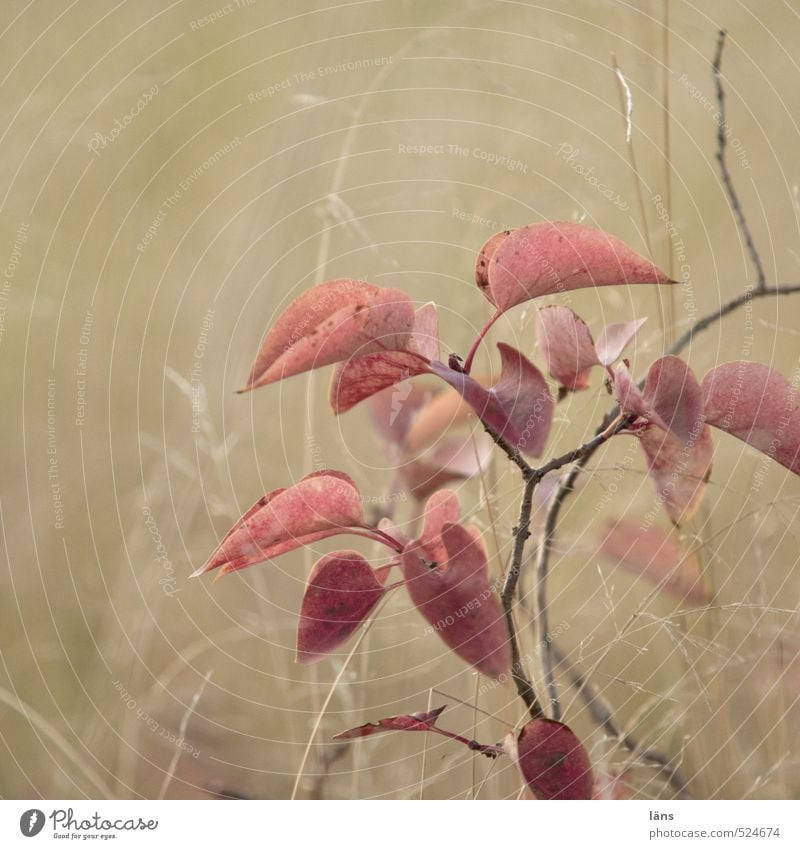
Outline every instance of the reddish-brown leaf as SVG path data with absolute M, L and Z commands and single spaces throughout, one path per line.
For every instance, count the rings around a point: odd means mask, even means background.
M 681 441 L 686 442 L 698 438 L 703 422 L 703 397 L 702 390 L 694 375 L 685 362 L 674 356 L 666 356 L 654 362 L 649 369 L 645 383 L 644 396 L 650 410 L 654 412 L 666 428 Z
M 223 574 L 269 559 L 315 541 L 363 526 L 363 520 L 361 496 L 353 481 L 344 473 L 332 471 L 323 471 L 310 474 L 291 487 L 274 491 L 264 496 L 237 521 L 205 564 L 192 574 L 196 576 L 220 567 Z
M 383 351 L 352 357 L 338 364 L 333 374 L 330 389 L 330 402 L 333 412 L 338 415 L 347 411 L 361 401 L 389 387 L 415 376 L 429 372 L 429 361 L 439 358 L 438 318 L 435 305 L 428 303 L 419 308 L 415 314 L 414 327 L 403 350 Z
M 620 364 L 614 371 L 616 395 L 623 411 L 641 417 L 633 426 L 633 431 L 640 441 L 648 464 L 648 470 L 656 486 L 659 500 L 669 517 L 677 524 L 687 521 L 699 506 L 711 468 L 713 441 L 703 418 L 702 392 L 691 370 L 678 357 L 668 356 L 655 362 L 648 371 L 644 393 L 638 390 L 624 364 Z
M 567 389 L 574 391 L 585 389 L 589 387 L 589 377 L 592 367 L 600 364 L 589 328 L 583 320 L 568 307 L 552 305 L 536 311 L 536 330 L 538 346 L 551 376 Z
M 487 676 L 497 678 L 509 669 L 511 661 L 507 630 L 500 605 L 490 586 L 485 549 L 473 533 L 460 525 L 445 523 L 440 530 L 441 545 L 426 540 L 433 540 L 445 512 L 452 509 L 452 500 L 444 499 L 435 509 L 428 512 L 422 539 L 409 544 L 403 552 L 401 562 L 409 593 L 414 603 L 425 618 L 448 646 L 471 665 Z M 443 552 L 447 558 L 445 562 L 438 561 Z
M 382 719 L 375 723 L 368 723 L 336 734 L 333 739 L 356 739 L 367 736 L 388 731 L 436 731 L 435 725 L 440 714 L 444 711 L 446 706 L 442 706 L 431 711 L 414 713 L 409 715 L 400 715 Z
M 315 565 L 309 577 L 301 607 L 297 636 L 297 661 L 302 664 L 313 663 L 328 655 L 348 639 L 351 635 L 366 619 L 380 600 L 385 591 L 369 564 L 358 552 L 347 550 L 324 555 Z
M 537 456 L 541 455 L 548 437 L 552 420 L 554 405 L 547 383 L 541 372 L 516 349 L 503 343 L 498 343 L 502 367 L 500 380 L 491 389 L 486 389 L 468 375 L 450 368 L 439 362 L 432 363 L 431 370 L 456 389 L 473 409 L 481 420 L 508 443 L 526 454 Z
M 669 431 L 664 430 L 656 425 L 650 425 L 637 432 L 647 461 L 648 469 L 656 488 L 658 500 L 669 517 L 677 525 L 683 524 L 693 516 L 700 504 L 711 469 L 714 447 L 710 431 L 707 426 L 703 426 L 698 435 L 683 443 Z
M 600 551 L 610 560 L 630 572 L 662 587 L 663 591 L 691 604 L 703 605 L 711 601 L 710 589 L 701 572 L 701 566 L 698 555 L 685 553 L 674 531 L 669 532 L 654 526 L 645 526 L 640 522 L 628 519 L 607 520 L 599 532 L 600 540 Z
M 258 353 L 245 388 L 249 390 L 316 368 L 375 352 L 401 350 L 407 347 L 415 320 L 413 304 L 407 294 L 395 289 L 378 287 L 360 280 L 338 279 L 312 288 L 298 297 L 279 318 L 267 334 Z
M 747 361 L 734 361 L 718 366 L 707 373 L 702 382 L 706 420 L 709 424 L 727 432 L 764 453 L 796 474 L 800 474 L 800 392 L 780 373 L 763 364 Z
M 594 779 L 590 760 L 586 751 L 579 739 L 565 724 L 545 718 L 530 721 L 524 726 L 516 740 L 510 735 L 506 738 L 505 747 L 518 766 L 527 785 L 537 799 L 542 800 L 560 799 L 573 800 L 587 800 L 592 798 Z
M 488 299 L 501 313 L 531 298 L 582 288 L 617 284 L 674 283 L 649 261 L 635 252 L 619 239 L 604 232 L 571 222 L 547 222 L 528 225 L 504 234 L 496 234 L 484 246 L 479 257 L 476 277 L 477 283 Z M 481 266 L 480 262 L 487 262 L 489 267 Z
M 505 230 L 492 235 L 484 244 L 479 252 L 476 262 L 475 276 L 478 287 L 486 296 L 489 301 L 492 302 L 489 291 L 489 269 L 492 257 L 500 245 L 512 232 L 511 230 Z

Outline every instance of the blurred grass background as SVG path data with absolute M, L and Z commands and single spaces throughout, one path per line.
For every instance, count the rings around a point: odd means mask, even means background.
M 0 794 L 4 797 L 206 797 L 218 793 L 277 799 L 289 796 L 317 715 L 336 676 L 342 673 L 311 750 L 298 794 L 334 797 L 464 797 L 490 776 L 480 795 L 515 795 L 519 785 L 511 770 L 422 735 L 390 735 L 339 751 L 323 745 L 337 730 L 398 712 L 449 702 L 446 725 L 493 742 L 522 716 L 513 688 L 482 683 L 431 634 L 404 596 L 394 596 L 344 671 L 347 651 L 310 669 L 293 664 L 295 618 L 313 553 L 298 552 L 220 581 L 186 580 L 237 516 L 264 492 L 326 465 L 351 474 L 367 496 L 384 493 L 391 474 L 362 408 L 334 420 L 327 409 L 327 371 L 236 397 L 262 334 L 292 297 L 320 280 L 346 275 L 404 288 L 418 301 L 437 301 L 448 348 L 463 353 L 489 311 L 471 281 L 475 253 L 492 231 L 544 219 L 577 219 L 617 234 L 665 267 L 674 247 L 678 330 L 754 280 L 714 159 L 716 106 L 710 64 L 720 26 L 730 31 L 724 62 L 732 173 L 771 281 L 798 281 L 798 9 L 793 3 L 668 2 L 670 158 L 665 157 L 663 85 L 664 0 L 552 2 L 266 2 L 4 2 L 0 8 L 0 169 L 1 358 L 3 371 L 1 511 L 4 579 L 0 620 Z M 656 597 L 624 634 L 620 632 L 650 589 L 599 559 L 594 531 L 600 514 L 642 516 L 656 503 L 640 459 L 626 439 L 602 453 L 564 514 L 552 584 L 551 621 L 560 645 L 586 670 L 604 656 L 593 679 L 640 740 L 676 756 L 697 797 L 795 797 L 800 789 L 797 480 L 731 438 L 720 437 L 705 509 L 691 527 L 720 606 L 703 614 L 676 614 L 677 601 Z M 794 376 L 800 349 L 797 300 L 763 300 L 716 325 L 686 355 L 698 375 L 721 360 L 753 357 Z M 596 330 L 609 320 L 650 315 L 632 358 L 639 371 L 663 349 L 655 294 L 647 289 L 575 293 L 569 302 Z M 591 389 L 559 408 L 552 445 L 565 451 L 590 432 L 609 404 L 598 374 Z M 503 555 L 516 517 L 518 479 L 500 460 L 487 475 Z M 625 765 L 626 758 L 568 691 L 569 718 L 599 764 Z M 646 220 L 640 214 L 611 54 L 633 90 L 635 147 Z M 531 309 L 519 308 L 490 333 L 534 353 Z M 634 796 L 672 796 L 650 768 L 629 773 Z M 486 525 L 478 480 L 462 487 L 463 503 Z M 671 175 L 673 238 L 658 214 Z M 523 628 L 525 652 L 534 652 L 534 630 Z M 418 508 L 400 503 L 403 519 Z

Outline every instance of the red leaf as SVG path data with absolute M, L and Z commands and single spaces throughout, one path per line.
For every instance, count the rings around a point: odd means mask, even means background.
M 496 679 L 509 669 L 511 661 L 507 629 L 500 605 L 489 583 L 486 553 L 482 545 L 470 531 L 458 524 L 445 523 L 440 530 L 441 545 L 436 542 L 438 530 L 445 514 L 453 509 L 452 498 L 444 498 L 428 511 L 422 538 L 408 545 L 401 558 L 402 567 L 412 601 L 449 647 L 483 674 Z M 444 553 L 447 559 L 444 563 L 437 561 Z
M 693 516 L 700 504 L 711 469 L 714 447 L 709 427 L 704 426 L 697 437 L 685 443 L 656 425 L 650 425 L 637 432 L 647 460 L 648 470 L 655 484 L 658 499 L 671 520 L 678 525 L 686 522 Z
M 315 541 L 363 526 L 363 520 L 361 496 L 353 481 L 344 473 L 332 471 L 323 471 L 310 474 L 288 489 L 279 489 L 265 495 L 237 521 L 205 564 L 192 574 L 197 576 L 221 566 L 223 574 L 269 559 Z
M 571 222 L 547 222 L 528 225 L 504 234 L 496 234 L 484 246 L 478 259 L 476 281 L 487 298 L 501 313 L 531 298 L 582 288 L 617 284 L 672 283 L 653 263 L 639 255 L 617 238 L 601 231 Z
M 419 308 L 415 314 L 414 327 L 403 350 L 378 352 L 350 358 L 338 365 L 333 374 L 330 390 L 330 403 L 334 413 L 338 415 L 347 411 L 361 401 L 389 387 L 415 376 L 429 372 L 428 362 L 439 357 L 438 320 L 435 304 L 428 303 Z
M 783 375 L 763 364 L 747 361 L 735 361 L 718 366 L 707 373 L 702 382 L 706 420 L 709 424 L 727 432 L 764 453 L 796 474 L 800 474 L 800 393 Z
M 614 383 L 614 392 L 622 412 L 647 418 L 660 424 L 664 424 L 651 410 L 629 371 L 627 364 L 623 362 L 616 366 L 613 371 Z
M 679 439 L 685 442 L 697 437 L 702 426 L 703 414 L 703 394 L 700 386 L 691 370 L 682 360 L 674 356 L 665 356 L 652 364 L 648 371 L 644 392 L 644 396 L 651 410 L 656 414 L 667 429 Z
M 585 322 L 566 306 L 552 305 L 536 311 L 536 329 L 538 345 L 551 376 L 567 389 L 575 391 L 588 388 L 591 368 L 600 363 L 590 331 Z
M 448 555 L 442 536 L 444 527 L 449 524 L 458 524 L 460 517 L 460 499 L 454 491 L 445 489 L 432 494 L 425 506 L 423 516 L 423 529 L 419 539 L 429 555 L 428 560 L 440 564 L 446 562 Z
M 562 386 L 571 391 L 576 391 L 588 388 L 591 369 L 597 365 L 608 366 L 618 358 L 646 319 L 608 325 L 601 333 L 596 344 L 586 323 L 568 307 L 552 304 L 536 312 L 537 341 L 550 373 Z
M 325 555 L 316 563 L 309 577 L 301 608 L 297 636 L 297 662 L 304 664 L 312 663 L 328 655 L 348 639 L 351 635 L 365 620 L 378 603 L 385 591 L 369 564 L 360 554 L 354 551 L 346 550 Z
M 702 392 L 691 370 L 678 357 L 668 356 L 655 362 L 649 369 L 643 394 L 638 391 L 624 363 L 615 369 L 615 391 L 623 411 L 639 416 L 644 420 L 634 424 L 633 431 L 640 440 L 647 462 L 649 472 L 657 488 L 659 501 L 675 524 L 687 521 L 694 513 L 699 505 L 711 468 L 713 445 L 709 429 L 703 422 Z
M 524 453 L 538 457 L 544 449 L 552 421 L 554 404 L 546 381 L 539 370 L 514 348 L 503 343 L 498 343 L 502 362 L 501 378 L 492 388 L 486 389 L 469 376 L 437 362 L 432 363 L 431 370 L 456 389 L 474 410 L 481 420 L 506 441 Z
M 662 587 L 664 591 L 688 603 L 701 605 L 711 602 L 711 594 L 707 583 L 702 575 L 700 563 L 696 554 L 686 554 L 676 538 L 675 532 L 669 533 L 658 527 L 644 527 L 641 522 L 625 519 L 607 520 L 600 532 L 600 551 L 613 562 L 630 572 Z
M 415 318 L 412 302 L 406 294 L 396 289 L 378 287 L 362 281 L 343 278 L 316 286 L 300 295 L 277 320 L 262 343 L 244 390 L 250 390 L 313 369 L 358 356 L 390 350 L 401 350 L 407 346 Z
M 378 723 L 369 723 L 336 734 L 333 739 L 355 739 L 374 734 L 393 730 L 412 731 L 436 731 L 435 724 L 440 714 L 444 711 L 446 706 L 442 706 L 428 712 L 421 712 L 408 715 L 394 716 L 379 720 Z
M 485 242 L 480 251 L 476 263 L 475 276 L 477 285 L 486 296 L 488 300 L 492 301 L 489 292 L 489 272 L 490 262 L 499 245 L 513 232 L 510 230 L 506 230 L 493 235 Z
M 536 798 L 540 800 L 562 799 L 573 800 L 587 800 L 592 798 L 593 788 L 593 777 L 591 764 L 587 753 L 579 739 L 565 724 L 549 719 L 537 719 L 529 722 L 524 726 L 516 740 L 510 734 L 506 740 L 505 746 L 521 771 L 524 780 Z

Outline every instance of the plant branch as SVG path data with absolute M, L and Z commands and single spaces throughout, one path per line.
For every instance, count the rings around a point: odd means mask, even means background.
M 603 440 L 594 445 L 593 440 L 586 444 L 586 449 L 575 460 L 575 464 L 559 483 L 546 514 L 544 532 L 537 552 L 536 581 L 538 602 L 537 617 L 539 625 L 539 643 L 542 653 L 542 665 L 548 689 L 548 694 L 555 719 L 560 716 L 560 708 L 554 682 L 553 669 L 552 646 L 548 625 L 547 581 L 549 576 L 549 564 L 555 532 L 563 504 L 573 490 L 576 479 Z M 724 304 L 715 311 L 697 321 L 668 350 L 668 354 L 678 354 L 689 345 L 695 336 L 749 301 L 762 297 L 786 295 L 800 293 L 800 284 L 792 283 L 761 289 L 748 289 L 742 294 Z M 620 408 L 616 405 L 603 419 L 597 430 L 595 440 L 599 439 L 620 415 Z M 639 381 L 639 387 L 643 387 L 643 381 Z
M 713 73 L 716 86 L 716 94 L 718 105 L 718 125 L 716 158 L 719 164 L 722 181 L 725 187 L 731 208 L 735 213 L 740 231 L 745 241 L 753 265 L 757 275 L 757 281 L 756 290 L 763 291 L 766 287 L 766 278 L 760 256 L 755 244 L 728 169 L 725 154 L 727 146 L 727 124 L 725 114 L 725 95 L 722 83 L 721 70 L 721 61 L 726 38 L 726 31 L 720 29 L 715 57 L 713 63 Z
M 718 309 L 699 320 L 688 329 L 668 350 L 668 354 L 678 354 L 691 343 L 695 335 L 750 301 L 763 297 L 788 295 L 800 292 L 800 283 L 787 283 L 773 287 L 755 288 L 748 286 L 743 293 L 722 305 Z
M 522 661 L 513 613 L 513 607 L 520 576 L 525 544 L 530 535 L 530 528 L 534 489 L 545 475 L 576 461 L 586 454 L 590 454 L 598 447 L 632 422 L 631 417 L 627 416 L 610 423 L 607 428 L 579 447 L 549 461 L 541 467 L 533 469 L 523 459 L 525 484 L 517 526 L 513 530 L 514 548 L 511 562 L 505 576 L 501 594 L 501 601 L 509 632 L 509 639 L 512 656 L 512 676 L 519 694 L 533 718 L 540 718 L 545 716 Z M 501 447 L 508 444 L 499 442 L 496 435 L 492 434 Z

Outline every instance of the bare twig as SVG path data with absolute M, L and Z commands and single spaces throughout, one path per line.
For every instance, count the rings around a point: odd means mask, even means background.
M 534 469 L 522 460 L 527 468 L 524 472 L 525 484 L 517 526 L 513 529 L 514 547 L 511 562 L 505 576 L 501 594 L 501 601 L 509 632 L 509 640 L 512 656 L 512 676 L 519 694 L 534 719 L 545 715 L 522 661 L 513 614 L 513 607 L 522 566 L 525 544 L 530 535 L 530 526 L 534 491 L 539 482 L 548 474 L 593 453 L 598 447 L 629 424 L 630 418 L 624 417 L 614 421 L 583 445 L 549 461 L 540 468 Z
M 726 31 L 720 29 L 715 57 L 713 63 L 713 73 L 716 85 L 716 94 L 719 108 L 716 158 L 719 164 L 721 177 L 727 193 L 730 205 L 736 216 L 739 228 L 745 241 L 751 260 L 756 272 L 757 279 L 756 290 L 763 291 L 766 287 L 766 278 L 760 256 L 755 244 L 728 169 L 725 154 L 727 146 L 727 127 L 725 107 L 725 95 L 722 83 L 721 70 L 721 63 L 726 37 Z

